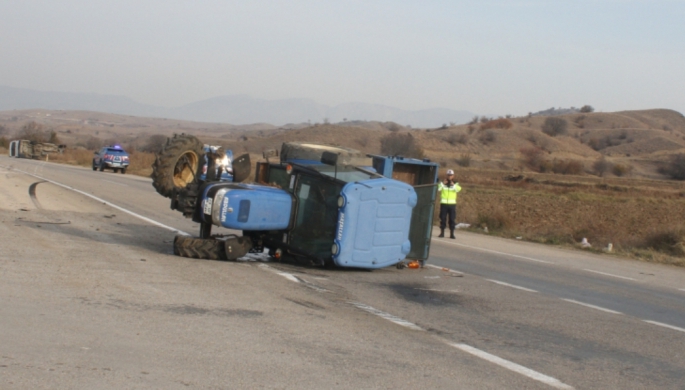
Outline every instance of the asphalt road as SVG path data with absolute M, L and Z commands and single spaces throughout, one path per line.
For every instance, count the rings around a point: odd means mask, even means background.
M 195 233 L 199 227 L 169 208 L 169 202 L 154 192 L 149 179 L 62 165 L 0 156 L 0 375 L 0 388 L 406 388 L 495 389 L 508 388 L 685 389 L 685 270 L 475 234 L 459 232 L 455 240 L 434 238 L 428 268 L 416 270 L 390 268 L 376 271 L 330 270 L 259 261 L 221 262 L 186 259 L 172 255 L 171 241 L 177 231 Z

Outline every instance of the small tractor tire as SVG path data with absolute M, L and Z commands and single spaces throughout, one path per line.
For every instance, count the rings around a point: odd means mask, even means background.
M 226 260 L 225 242 L 217 239 L 209 238 L 205 239 L 187 236 L 177 235 L 174 240 L 174 254 L 183 257 L 198 259 L 219 260 Z
M 200 173 L 201 165 L 203 162 L 203 145 L 195 136 L 182 134 L 168 139 L 166 144 L 158 155 L 152 166 L 153 170 L 151 177 L 153 180 L 153 185 L 157 192 L 163 196 L 168 198 L 172 198 L 175 189 L 183 189 L 195 180 L 196 176 Z

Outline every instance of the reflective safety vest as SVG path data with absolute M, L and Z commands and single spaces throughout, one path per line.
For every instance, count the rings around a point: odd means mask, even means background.
M 445 186 L 444 182 L 440 182 L 438 188 L 440 192 L 441 196 L 441 204 L 452 204 L 456 205 L 457 201 L 457 193 L 461 191 L 461 188 L 457 182 L 451 187 Z

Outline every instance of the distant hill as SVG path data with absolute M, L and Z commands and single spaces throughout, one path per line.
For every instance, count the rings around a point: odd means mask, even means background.
M 608 175 L 664 179 L 659 168 L 676 156 L 685 153 L 685 117 L 677 111 L 664 109 L 634 111 L 574 113 L 554 116 L 566 123 L 566 130 L 554 137 L 542 131 L 545 122 L 551 116 L 539 115 L 496 119 L 492 121 L 424 129 L 409 128 L 395 122 L 351 120 L 336 122 L 275 126 L 266 123 L 245 125 L 235 125 L 101 113 L 89 111 L 43 110 L 24 110 L 0 111 L 0 126 L 10 138 L 25 125 L 33 121 L 47 129 L 55 131 L 62 142 L 70 148 L 116 142 L 138 149 L 144 146 L 152 135 L 171 135 L 175 133 L 195 134 L 204 142 L 216 145 L 222 145 L 236 153 L 251 152 L 257 160 L 265 149 L 279 148 L 283 141 L 304 141 L 345 146 L 376 154 L 381 152 L 381 141 L 386 135 L 397 134 L 415 140 L 423 150 L 426 157 L 438 162 L 444 167 L 459 169 L 468 167 L 507 171 L 572 172 L 588 175 L 597 175 L 596 162 L 601 161 L 616 168 L 603 173 Z
M 161 107 L 139 103 L 125 96 L 41 91 L 19 88 L 0 86 L 0 111 L 41 109 L 54 110 L 73 110 L 92 111 L 117 114 L 240 125 L 256 123 L 268 123 L 278 127 L 287 124 L 307 123 L 340 122 L 348 120 L 377 121 L 383 122 L 390 121 L 406 126 L 425 128 L 437 127 L 452 123 L 464 123 L 471 119 L 475 114 L 471 112 L 439 108 L 414 111 L 374 104 L 360 103 L 347 103 L 331 107 L 317 103 L 310 99 L 287 99 L 271 100 L 259 99 L 244 95 L 220 96 L 172 108 Z

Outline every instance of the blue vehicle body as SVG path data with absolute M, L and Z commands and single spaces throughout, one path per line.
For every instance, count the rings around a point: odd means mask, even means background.
M 336 233 L 333 249 L 333 259 L 336 265 L 347 267 L 380 268 L 395 264 L 404 259 L 410 251 L 411 244 L 408 238 L 412 211 L 416 204 L 417 196 L 412 187 L 402 182 L 385 178 L 345 184 L 342 191 Z
M 287 229 L 290 224 L 291 213 L 293 202 L 292 196 L 285 191 L 271 187 L 251 184 L 234 184 L 214 183 L 205 188 L 202 197 L 202 222 L 210 222 L 229 229 L 256 231 L 281 230 Z
M 245 177 L 250 168 L 249 161 L 239 156 L 232 167 L 233 154 L 229 150 L 224 157 L 205 145 L 204 168 L 200 167 L 195 183 L 171 193 L 172 207 L 200 224 L 200 239 L 213 241 L 198 241 L 199 249 L 213 258 L 222 257 L 214 248 L 226 244 L 226 258 L 236 259 L 248 252 L 262 252 L 265 248 L 276 258 L 306 259 L 314 264 L 371 269 L 384 268 L 398 263 L 408 257 L 424 261 L 428 255 L 437 170 L 437 164 L 428 161 L 379 156 L 363 157 L 364 162 L 349 165 L 352 159 L 362 160 L 349 149 L 343 151 L 349 155 L 336 154 L 336 147 L 322 146 L 319 152 L 314 144 L 303 144 L 285 151 L 285 143 L 280 162 L 269 162 L 267 158 L 277 154 L 265 154 L 266 162 L 256 163 L 255 184 L 234 183 Z M 242 237 L 233 234 L 211 236 L 212 226 L 242 231 Z M 187 250 L 194 242 L 186 241 L 174 249 L 193 257 L 195 250 Z M 416 215 L 417 210 L 428 211 L 428 215 Z
M 429 256 L 432 233 L 434 209 L 437 196 L 438 164 L 427 159 L 422 160 L 397 156 L 368 155 L 372 158 L 373 168 L 382 175 L 412 185 L 417 193 L 417 206 L 413 209 L 411 226 L 409 235 L 413 246 L 407 258 L 425 261 Z
M 416 204 L 417 196 L 411 185 L 384 177 L 368 170 L 352 166 L 333 166 L 310 160 L 291 160 L 285 163 L 276 164 L 258 163 L 256 176 L 264 182 L 280 187 L 282 192 L 293 196 L 293 206 L 289 228 L 274 235 L 270 245 L 285 248 L 292 254 L 317 259 L 322 263 L 346 267 L 374 269 L 390 266 L 404 260 L 411 249 L 409 233 L 413 208 Z

